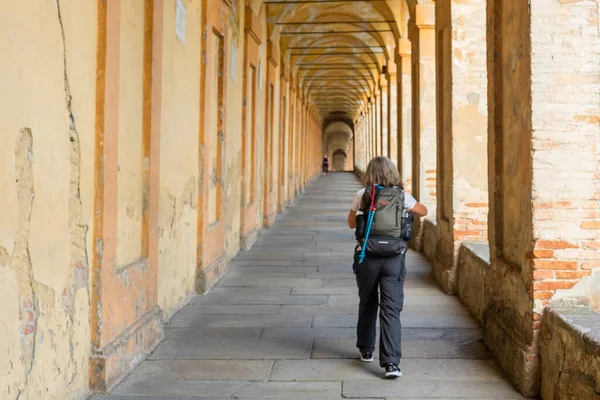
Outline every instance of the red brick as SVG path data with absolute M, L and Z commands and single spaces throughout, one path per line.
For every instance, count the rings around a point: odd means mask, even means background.
M 587 262 L 582 262 L 582 269 L 587 270 L 591 270 L 600 269 L 600 261 L 585 261 Z
M 535 243 L 535 248 L 544 249 L 559 249 L 574 248 L 578 248 L 580 247 L 575 244 L 573 244 L 566 241 L 556 241 L 540 240 Z
M 599 212 L 595 210 L 588 210 L 584 212 L 583 218 L 588 219 L 592 219 L 596 220 L 596 219 L 600 218 L 600 212 Z
M 533 261 L 534 269 L 540 269 L 563 270 L 576 270 L 579 264 L 575 261 L 546 260 L 537 259 Z
M 465 206 L 474 208 L 487 207 L 488 207 L 488 203 L 466 203 Z
M 462 231 L 455 231 L 455 235 L 468 236 L 480 236 L 481 232 L 479 231 L 475 231 L 466 230 Z
M 558 201 L 554 202 L 533 202 L 533 209 L 574 209 L 578 207 L 572 202 L 568 201 L 567 201 Z
M 534 270 L 533 273 L 533 279 L 536 280 L 550 279 L 554 279 L 555 275 L 555 271 L 551 270 Z
M 600 221 L 596 220 L 597 221 L 582 221 L 580 225 L 581 228 L 584 229 L 595 230 L 600 229 Z
M 551 290 L 568 289 L 572 288 L 577 282 L 575 281 L 543 281 L 539 282 L 533 282 L 533 289 L 536 291 L 540 290 L 545 291 Z
M 546 300 L 552 298 L 552 297 L 554 294 L 554 292 L 546 291 L 537 291 L 533 293 L 533 298 L 539 300 Z
M 596 124 L 600 122 L 600 117 L 597 115 L 574 115 L 574 120 L 578 122 L 584 122 L 584 121 L 589 123 Z
M 583 248 L 587 250 L 600 250 L 600 242 L 583 242 L 582 245 Z
M 546 259 L 555 257 L 554 256 L 554 250 L 540 249 L 534 249 L 534 250 L 528 253 L 530 259 L 531 258 L 537 258 L 535 259 L 542 258 L 546 258 Z
M 589 276 L 592 272 L 588 270 L 589 271 L 557 271 L 556 274 L 556 279 L 579 279 L 585 276 Z

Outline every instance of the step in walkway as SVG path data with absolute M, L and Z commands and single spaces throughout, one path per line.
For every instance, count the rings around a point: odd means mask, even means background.
M 403 328 L 403 377 L 393 381 L 383 380 L 377 360 L 367 365 L 360 362 L 355 344 L 355 332 L 358 299 L 356 285 L 352 269 L 353 232 L 347 228 L 346 219 L 352 197 L 359 188 L 358 180 L 351 173 L 333 173 L 314 182 L 273 228 L 262 232 L 256 244 L 250 251 L 241 253 L 233 260 L 227 273 L 207 295 L 197 297 L 175 315 L 166 328 L 166 338 L 148 358 L 108 396 L 95 396 L 95 400 L 252 399 L 441 399 L 521 399 L 483 345 L 481 331 L 457 298 L 445 295 L 437 286 L 430 272 L 430 267 L 420 254 L 409 252 L 407 260 L 408 272 L 405 291 L 405 305 L 401 317 Z

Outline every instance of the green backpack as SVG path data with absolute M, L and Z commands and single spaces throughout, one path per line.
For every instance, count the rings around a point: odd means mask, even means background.
M 387 237 L 394 238 L 400 238 L 402 231 L 402 220 L 404 209 L 404 191 L 396 187 L 378 187 L 375 191 L 374 199 L 376 208 L 370 232 L 371 236 Z M 363 196 L 363 200 L 367 213 L 371 202 L 371 194 L 372 188 L 366 188 Z
M 412 233 L 412 215 L 404 208 L 404 189 L 397 187 L 386 187 L 374 185 L 370 188 L 366 188 L 363 196 L 362 207 L 363 214 L 359 224 L 357 224 L 357 238 L 362 244 L 362 248 L 360 262 L 364 259 L 365 254 L 377 257 L 391 257 L 405 252 L 407 248 L 406 241 L 410 240 Z

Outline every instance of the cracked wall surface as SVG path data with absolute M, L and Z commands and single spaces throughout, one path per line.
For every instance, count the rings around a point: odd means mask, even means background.
M 92 191 L 93 132 L 95 88 L 94 73 L 95 69 L 96 7 L 94 2 L 60 1 L 5 4 L 0 15 L 0 67 L 4 72 L 0 78 L 0 90 L 13 96 L 0 96 L 0 136 L 4 144 L 0 149 L 0 270 L 0 301 L 3 305 L 0 315 L 0 347 L 8 350 L 0 359 L 0 399 L 61 399 L 82 397 L 88 390 L 87 360 L 89 353 L 89 262 Z
M 186 47 L 182 46 L 175 35 L 164 35 L 161 39 L 163 43 L 163 55 L 161 117 L 161 122 L 159 226 L 159 265 L 166 267 L 158 269 L 158 303 L 167 320 L 180 307 L 185 303 L 194 292 L 196 254 L 198 198 L 197 194 L 199 170 L 198 156 L 199 142 L 199 108 L 200 94 L 199 90 L 189 90 L 190 87 L 199 87 L 200 43 L 201 2 L 196 0 L 186 5 Z M 163 17 L 164 31 L 175 32 L 175 7 L 166 7 Z

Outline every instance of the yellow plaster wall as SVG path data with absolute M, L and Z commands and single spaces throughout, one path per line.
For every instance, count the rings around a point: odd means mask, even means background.
M 243 89 L 244 47 L 244 11 L 242 2 L 237 1 L 237 13 L 230 14 L 230 23 L 225 48 L 227 62 L 225 68 L 225 72 L 227 80 L 226 91 L 227 110 L 226 115 L 225 152 L 225 165 L 224 176 L 225 182 L 224 203 L 225 235 L 225 249 L 227 258 L 232 258 L 239 252 L 240 246 L 241 200 L 242 142 L 242 111 Z M 235 61 L 234 80 L 232 77 L 232 48 L 235 48 Z
M 126 0 L 122 2 L 121 15 L 119 103 L 119 141 L 118 156 L 119 162 L 118 185 L 118 232 L 117 265 L 121 266 L 131 263 L 143 256 L 141 247 L 143 204 L 142 196 L 143 190 L 143 156 L 142 152 L 143 106 L 143 76 L 144 38 L 144 6 L 145 0 Z
M 65 0 L 47 2 L 25 1 L 3 3 L 0 15 L 0 88 L 0 174 L 0 347 L 0 398 L 13 399 L 21 392 L 20 399 L 64 399 L 81 397 L 87 392 L 88 382 L 87 360 L 90 352 L 88 273 L 93 205 L 93 183 L 95 96 L 96 3 Z
M 200 42 L 201 0 L 186 1 L 186 31 L 185 46 L 180 42 L 175 33 L 176 11 L 176 2 L 169 2 L 164 8 L 161 114 L 159 232 L 158 303 L 167 319 L 184 304 L 193 293 L 195 280 L 197 232 L 199 156 L 200 88 Z
M 259 48 L 259 60 L 260 70 L 257 66 L 256 118 L 256 169 L 257 173 L 255 182 L 256 186 L 255 209 L 255 221 L 258 229 L 262 228 L 264 212 L 263 205 L 265 193 L 264 194 L 265 170 L 265 156 L 266 122 L 267 114 L 266 103 L 268 86 L 267 45 L 267 29 L 265 21 L 266 19 L 266 8 L 263 7 L 259 19 L 262 23 L 262 34 L 261 38 L 262 42 Z

